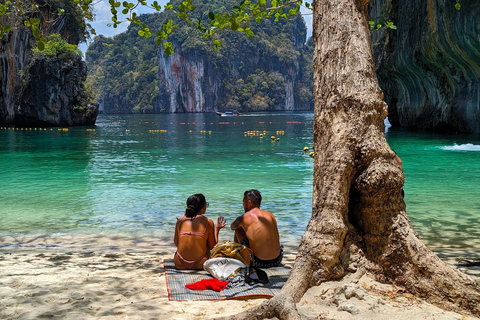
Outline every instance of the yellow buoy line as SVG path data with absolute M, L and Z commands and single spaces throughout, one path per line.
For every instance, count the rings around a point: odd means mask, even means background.
M 58 131 L 68 132 L 69 130 L 69 128 L 68 127 L 60 128 L 42 128 L 36 127 L 32 128 L 32 127 L 27 128 L 21 127 L 0 127 L 0 130 L 22 131 L 54 131 L 55 129 Z M 94 132 L 97 130 L 89 128 L 85 130 L 88 132 Z
M 25 131 L 53 131 L 53 128 L 39 128 L 35 127 L 33 128 L 5 127 L 0 127 L 0 130 Z M 250 130 L 244 132 L 244 137 L 257 137 L 264 138 L 267 134 L 266 130 L 260 131 L 262 130 Z M 280 141 L 279 135 L 284 135 L 286 131 L 282 130 L 276 130 L 276 136 L 273 135 L 270 137 L 272 142 Z M 167 129 L 151 129 L 147 131 L 150 133 L 167 133 Z M 314 158 L 314 152 L 309 152 L 310 148 L 306 145 L 303 149 L 305 154 L 308 153 L 310 157 Z M 211 135 L 213 130 L 199 130 L 200 134 L 207 134 Z M 69 131 L 69 128 L 57 128 L 58 131 L 67 132 Z M 92 128 L 87 128 L 86 131 L 89 132 L 96 132 L 96 129 Z M 130 129 L 125 129 L 125 132 L 130 132 Z M 193 133 L 193 131 L 189 129 L 189 133 Z
M 257 130 L 249 130 L 244 132 L 244 136 L 249 136 L 251 137 L 256 136 L 263 137 L 268 132 L 265 130 L 261 131 Z
M 21 131 L 53 131 L 53 128 L 40 128 L 36 127 L 32 128 L 14 127 L 0 127 L 0 130 L 4 130 Z

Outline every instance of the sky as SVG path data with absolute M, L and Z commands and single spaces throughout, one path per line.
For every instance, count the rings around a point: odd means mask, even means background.
M 127 30 L 128 26 L 128 21 L 121 24 L 116 28 L 106 26 L 111 22 L 111 17 L 110 6 L 107 0 L 97 0 L 94 4 L 94 21 L 90 23 L 95 30 L 97 35 L 103 35 L 107 37 L 112 37 L 118 34 Z M 303 15 L 307 25 L 307 38 L 311 36 L 312 32 L 312 14 Z M 155 11 L 149 8 L 141 7 L 136 10 L 137 14 L 148 13 L 152 13 Z M 82 52 L 85 53 L 88 47 L 88 43 L 83 43 L 79 45 Z M 170 0 L 156 0 L 160 5 L 164 5 Z M 302 13 L 311 13 L 309 9 L 302 8 Z M 125 16 L 119 15 L 119 19 L 123 21 Z M 92 36 L 91 42 L 95 36 Z M 153 2 L 150 0 L 149 3 Z

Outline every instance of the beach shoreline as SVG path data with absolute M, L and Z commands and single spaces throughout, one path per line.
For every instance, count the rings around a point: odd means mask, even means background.
M 211 317 L 232 315 L 262 303 L 265 299 L 203 301 L 169 301 L 165 279 L 163 260 L 172 258 L 176 248 L 170 239 L 129 237 L 116 235 L 55 235 L 17 236 L 0 236 L 0 299 L 2 303 L 0 319 L 192 319 L 206 319 Z M 471 316 L 444 311 L 413 297 L 390 285 L 379 284 L 366 276 L 358 279 L 351 275 L 339 281 L 327 282 L 318 287 L 311 288 L 296 306 L 306 319 L 428 319 L 443 320 L 452 319 L 479 319 Z M 292 268 L 296 253 L 296 246 L 287 246 L 284 264 Z M 341 296 L 341 288 L 348 286 L 362 293 L 363 297 L 346 298 Z M 345 302 L 356 307 L 346 312 Z

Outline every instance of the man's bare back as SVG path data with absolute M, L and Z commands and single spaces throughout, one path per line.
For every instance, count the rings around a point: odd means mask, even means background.
M 253 251 L 255 257 L 264 260 L 269 260 L 276 259 L 281 254 L 281 249 L 278 230 L 276 220 L 273 214 L 259 208 L 259 204 L 251 201 L 248 198 L 244 197 L 243 204 L 246 212 L 231 223 L 231 229 L 236 231 L 235 232 L 234 242 L 240 242 L 246 238 L 249 240 L 249 246 Z

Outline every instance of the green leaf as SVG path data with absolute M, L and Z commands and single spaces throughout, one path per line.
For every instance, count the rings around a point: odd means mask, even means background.
M 217 52 L 218 50 L 218 49 L 222 44 L 223 43 L 219 40 L 215 39 L 214 42 L 214 48 Z
M 44 51 L 45 49 L 45 42 L 43 41 L 39 41 L 37 47 L 39 51 Z
M 214 20 L 215 18 L 215 14 L 214 13 L 210 11 L 208 14 L 208 16 L 210 20 Z
M 40 39 L 40 36 L 38 27 L 34 26 L 32 26 L 33 35 L 36 39 Z
M 174 53 L 173 48 L 172 42 L 164 42 L 163 45 L 163 47 L 165 54 L 169 56 L 173 54 Z

